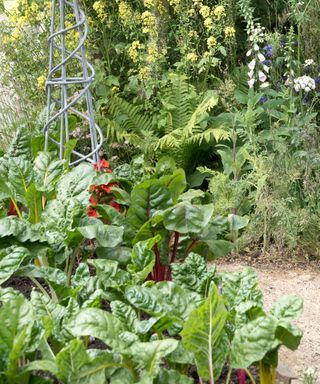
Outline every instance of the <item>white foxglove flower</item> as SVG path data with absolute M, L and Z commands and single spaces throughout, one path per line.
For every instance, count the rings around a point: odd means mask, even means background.
M 248 82 L 249 88 L 252 88 L 254 86 L 255 80 L 256 79 L 250 79 Z
M 254 70 L 256 64 L 256 60 L 254 59 L 248 64 L 248 67 L 250 70 Z
M 254 47 L 255 52 L 256 51 L 259 51 L 259 47 L 255 42 Z
M 264 64 L 263 68 L 265 72 L 269 73 L 270 69 L 270 67 L 269 67 L 265 65 Z
M 248 72 L 248 77 L 251 79 L 252 78 L 254 74 L 254 70 L 252 70 Z
M 266 59 L 264 55 L 260 53 L 259 52 L 258 57 L 260 62 L 263 63 Z
M 260 82 L 265 82 L 267 79 L 267 77 L 265 73 L 261 71 L 259 71 L 259 74 L 258 74 Z
M 247 57 L 251 56 L 252 52 L 252 50 L 248 50 L 250 51 L 247 51 L 246 55 Z

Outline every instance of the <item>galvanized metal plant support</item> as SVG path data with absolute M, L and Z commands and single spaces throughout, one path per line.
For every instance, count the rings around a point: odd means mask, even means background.
M 83 161 L 88 161 L 95 164 L 100 164 L 99 151 L 103 143 L 103 136 L 99 127 L 95 122 L 93 104 L 90 87 L 95 75 L 94 67 L 87 62 L 84 44 L 88 33 L 88 28 L 84 12 L 79 7 L 78 0 L 66 1 L 68 0 L 52 0 L 51 27 L 49 41 L 49 74 L 46 82 L 47 96 L 47 120 L 44 128 L 45 142 L 45 148 L 46 152 L 50 141 L 59 147 L 59 154 L 61 159 L 63 158 L 67 143 L 70 139 L 69 122 L 70 115 L 75 115 L 88 125 L 88 129 L 91 141 L 91 150 L 86 154 L 73 150 L 73 160 L 69 165 L 76 165 Z M 67 49 L 68 37 L 68 33 L 73 30 L 78 32 L 79 41 L 77 45 L 73 50 Z M 80 69 L 80 76 L 70 76 L 69 74 L 71 63 L 77 62 Z M 68 16 L 75 21 L 74 25 L 66 27 L 66 20 Z M 59 128 L 59 140 L 57 137 L 55 129 Z

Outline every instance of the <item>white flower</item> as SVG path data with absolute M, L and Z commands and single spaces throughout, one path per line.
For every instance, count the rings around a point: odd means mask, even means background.
M 261 71 L 259 71 L 259 74 L 258 74 L 260 82 L 265 82 L 267 79 L 267 77 L 265 73 Z
M 304 66 L 306 66 L 304 67 L 310 66 L 314 64 L 314 60 L 312 59 L 309 59 L 305 60 Z
M 266 88 L 270 86 L 270 83 L 269 82 L 265 82 L 261 84 L 260 87 L 261 88 Z
M 254 86 L 255 80 L 256 79 L 250 79 L 248 82 L 249 88 L 252 88 Z
M 251 79 L 252 78 L 254 74 L 254 70 L 252 70 L 248 72 L 248 77 Z
M 248 64 L 248 68 L 251 70 L 253 70 L 254 69 L 256 64 L 256 60 L 254 59 Z
M 265 61 L 266 59 L 264 55 L 260 53 L 258 55 L 259 60 L 261 63 Z
M 294 90 L 297 92 L 298 92 L 302 89 L 301 88 L 300 84 L 295 84 L 294 86 Z
M 251 56 L 252 52 L 252 50 L 248 50 L 250 51 L 247 51 L 246 55 L 247 57 Z
M 307 93 L 315 89 L 316 85 L 314 79 L 308 76 L 305 75 L 294 79 L 294 88 L 298 93 L 301 89 L 303 90 Z
M 256 51 L 259 51 L 259 47 L 255 42 L 254 47 L 255 52 Z
M 270 69 L 270 67 L 269 67 L 265 65 L 264 64 L 263 68 L 265 72 L 269 73 Z

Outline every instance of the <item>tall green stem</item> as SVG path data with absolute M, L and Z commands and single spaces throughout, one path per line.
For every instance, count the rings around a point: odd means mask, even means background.
M 244 369 L 247 375 L 252 383 L 252 384 L 256 384 L 256 382 L 250 371 L 248 369 Z

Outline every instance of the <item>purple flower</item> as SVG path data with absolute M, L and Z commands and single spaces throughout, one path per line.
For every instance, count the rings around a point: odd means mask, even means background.
M 268 59 L 266 61 L 265 59 L 262 63 L 262 64 L 268 66 L 269 68 L 272 64 L 272 61 Z
M 280 44 L 283 48 L 287 43 L 287 40 L 286 39 L 282 39 L 281 41 L 280 39 Z
M 317 86 L 320 85 L 320 77 L 316 77 L 315 80 L 315 82 Z
M 269 99 L 265 96 L 262 96 L 259 100 L 259 103 L 263 104 Z
M 268 58 L 272 57 L 273 52 L 273 48 L 271 44 L 266 45 L 264 48 L 263 46 L 264 53 L 265 51 L 265 56 Z

